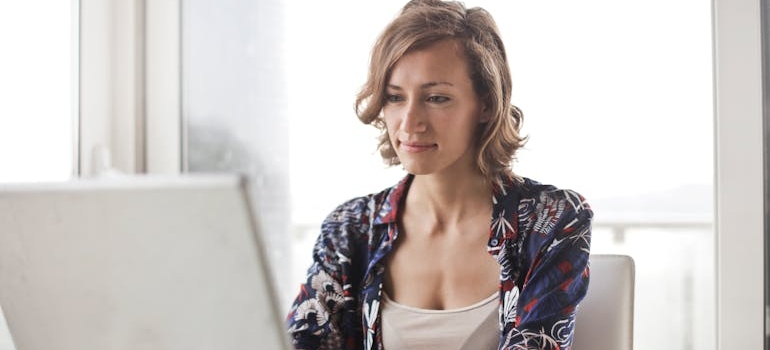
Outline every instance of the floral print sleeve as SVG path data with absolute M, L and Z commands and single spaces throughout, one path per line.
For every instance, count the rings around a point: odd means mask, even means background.
M 306 283 L 302 285 L 287 317 L 287 328 L 295 349 L 357 349 L 362 344 L 359 318 L 358 303 L 355 297 L 356 279 L 359 274 L 360 261 L 355 265 L 357 241 L 365 240 L 368 226 L 366 212 L 367 198 L 358 198 L 341 205 L 328 216 L 321 226 L 321 232 L 313 251 L 313 262 L 308 271 Z
M 546 349 L 568 350 L 571 346 L 577 305 L 586 294 L 589 278 L 588 261 L 589 255 L 592 211 L 581 195 L 571 191 L 548 188 L 529 198 L 524 195 L 518 205 L 519 253 L 522 274 L 517 277 L 515 285 L 503 300 L 503 306 L 508 305 L 502 312 L 514 321 L 507 324 L 511 326 L 502 336 L 500 348 L 513 350 Z

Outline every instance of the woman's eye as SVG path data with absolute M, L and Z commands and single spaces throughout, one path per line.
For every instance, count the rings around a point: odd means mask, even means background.
M 445 96 L 429 96 L 427 100 L 428 102 L 437 103 L 441 103 L 449 101 L 449 98 Z
M 389 102 L 398 102 L 403 101 L 403 97 L 399 95 L 389 94 L 387 95 L 386 96 L 386 101 Z

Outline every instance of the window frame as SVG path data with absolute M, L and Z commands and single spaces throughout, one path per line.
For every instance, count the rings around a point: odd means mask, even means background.
M 715 122 L 715 209 L 717 280 L 717 349 L 764 349 L 765 331 L 764 211 L 763 127 L 762 50 L 760 0 L 713 0 L 713 19 Z
M 182 137 L 180 98 L 180 0 L 106 0 L 80 0 L 78 12 L 80 22 L 78 75 L 79 79 L 77 174 L 84 176 L 97 176 L 108 166 L 114 170 L 125 173 L 143 173 L 176 174 L 181 171 Z

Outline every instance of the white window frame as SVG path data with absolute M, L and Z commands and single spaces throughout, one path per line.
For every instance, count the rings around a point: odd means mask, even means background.
M 92 176 L 101 174 L 106 166 L 123 173 L 179 173 L 181 169 L 182 136 L 180 98 L 180 0 L 80 0 L 80 54 L 79 75 L 80 79 L 79 98 L 79 175 Z
M 762 99 L 762 75 L 761 0 L 713 0 L 715 115 L 716 251 L 717 273 L 717 349 L 764 349 L 765 327 L 764 200 Z
M 147 39 L 146 46 L 146 93 L 147 98 L 146 111 L 147 115 L 146 132 L 146 164 L 148 173 L 176 174 L 182 171 L 186 159 L 185 150 L 182 146 L 185 141 L 185 130 L 181 112 L 181 8 L 180 0 L 148 0 L 146 6 Z

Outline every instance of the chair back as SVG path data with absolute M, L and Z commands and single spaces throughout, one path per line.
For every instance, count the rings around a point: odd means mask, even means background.
M 587 294 L 578 307 L 577 312 L 574 338 L 572 350 L 633 350 L 634 285 L 635 279 L 635 267 L 633 259 L 626 255 L 592 254 L 589 259 L 590 273 L 590 279 Z

